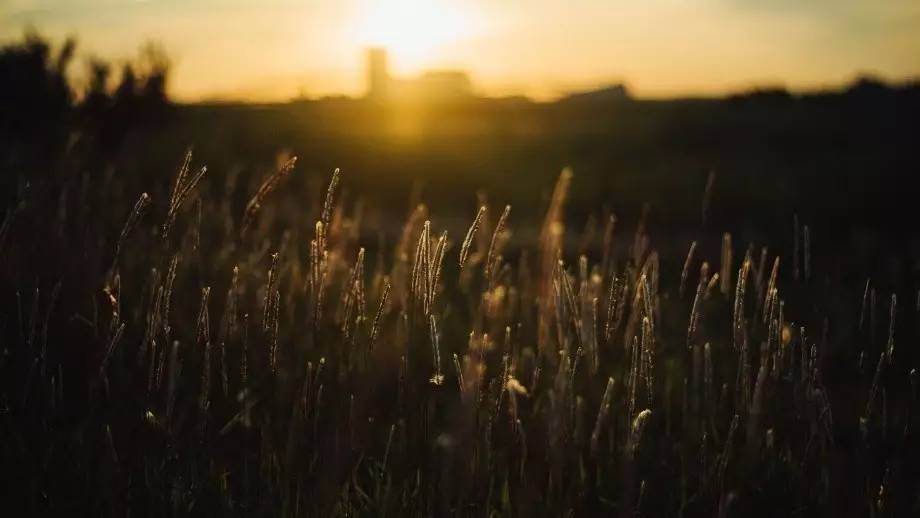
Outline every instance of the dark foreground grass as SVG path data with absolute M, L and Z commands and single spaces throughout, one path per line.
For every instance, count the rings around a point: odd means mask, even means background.
M 516 221 L 513 207 L 482 202 L 462 229 L 437 219 L 438 207 L 415 206 L 400 227 L 365 221 L 363 198 L 345 196 L 349 180 L 335 172 L 321 197 L 284 191 L 295 162 L 283 156 L 275 173 L 252 179 L 204 171 L 188 154 L 174 181 L 109 176 L 101 181 L 83 173 L 46 178 L 24 187 L 0 226 L 0 337 L 0 450 L 4 515 L 168 516 L 906 516 L 920 514 L 917 435 L 916 304 L 908 290 L 846 285 L 812 255 L 813 231 L 796 221 L 792 250 L 776 250 L 713 231 L 668 247 L 690 249 L 687 257 L 660 257 L 644 222 L 618 229 L 616 215 L 604 214 L 594 231 L 583 232 L 565 219 L 571 172 L 562 172 L 541 222 Z

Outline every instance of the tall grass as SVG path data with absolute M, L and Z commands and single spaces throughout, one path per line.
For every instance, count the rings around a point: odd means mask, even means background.
M 193 171 L 190 151 L 168 191 L 164 181 L 145 186 L 143 195 L 115 189 L 95 193 L 105 204 L 74 218 L 44 218 L 56 205 L 25 204 L 4 218 L 3 293 L 10 311 L 3 314 L 2 414 L 5 505 L 26 514 L 167 515 L 309 516 L 697 516 L 845 514 L 900 517 L 920 511 L 917 458 L 917 370 L 900 348 L 916 339 L 916 314 L 891 295 L 887 329 L 876 329 L 876 291 L 869 281 L 842 313 L 828 315 L 817 279 L 831 279 L 812 250 L 816 233 L 795 221 L 791 273 L 763 245 L 756 265 L 753 246 L 713 229 L 669 249 L 689 250 L 685 257 L 661 257 L 643 214 L 632 236 L 614 233 L 617 217 L 610 214 L 602 236 L 574 250 L 565 207 L 573 171 L 561 172 L 536 241 L 517 239 L 509 204 L 491 224 L 492 205 L 481 203 L 469 226 L 459 230 L 439 222 L 436 209 L 415 205 L 400 228 L 376 243 L 362 229 L 362 201 L 343 194 L 349 178 L 336 169 L 321 199 L 299 200 L 294 211 L 269 197 L 294 170 L 295 158 L 287 159 L 251 193 L 221 192 L 221 177 Z M 38 259 L 39 239 L 61 234 L 55 246 L 81 255 Z M 704 189 L 702 219 L 713 203 L 713 174 Z M 68 272 L 45 300 L 38 289 L 58 280 L 53 272 Z M 44 232 L 62 224 L 62 234 Z

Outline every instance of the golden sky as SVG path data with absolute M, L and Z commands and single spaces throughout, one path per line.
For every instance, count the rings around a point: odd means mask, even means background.
M 411 75 L 429 68 L 463 68 L 470 73 L 478 92 L 488 95 L 522 94 L 545 99 L 569 91 L 623 80 L 640 97 L 717 94 L 758 85 L 782 85 L 796 89 L 839 85 L 862 73 L 873 73 L 893 81 L 920 76 L 920 0 L 245 0 L 0 0 L 0 42 L 15 39 L 30 25 L 52 38 L 76 34 L 83 52 L 117 60 L 131 58 L 143 41 L 160 41 L 175 63 L 171 92 L 181 100 L 215 99 L 284 100 L 300 94 L 312 97 L 333 94 L 359 95 L 364 91 L 363 49 L 370 45 L 387 46 L 395 75 Z

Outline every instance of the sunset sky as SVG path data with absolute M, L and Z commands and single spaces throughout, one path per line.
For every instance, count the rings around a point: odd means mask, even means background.
M 118 60 L 132 57 L 143 41 L 159 40 L 175 62 L 171 91 L 181 100 L 217 99 L 282 100 L 301 94 L 313 97 L 331 94 L 359 95 L 364 91 L 363 49 L 370 45 L 387 46 L 395 75 L 411 75 L 430 68 L 463 68 L 470 73 L 478 92 L 488 95 L 523 94 L 545 99 L 569 91 L 623 80 L 640 97 L 711 94 L 758 85 L 782 85 L 796 89 L 839 85 L 864 72 L 895 80 L 920 76 L 920 0 L 612 0 L 600 1 L 578 0 L 334 0 L 0 0 L 0 41 L 14 40 L 30 25 L 54 39 L 76 34 L 82 52 Z

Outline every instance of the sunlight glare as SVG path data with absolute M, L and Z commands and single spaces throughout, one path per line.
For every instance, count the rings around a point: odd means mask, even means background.
M 379 46 L 387 49 L 395 65 L 404 72 L 414 71 L 423 66 L 431 66 L 445 47 L 450 44 L 472 35 L 472 22 L 469 10 L 449 0 L 369 0 L 363 10 L 363 19 L 359 26 L 359 43 L 363 46 Z

